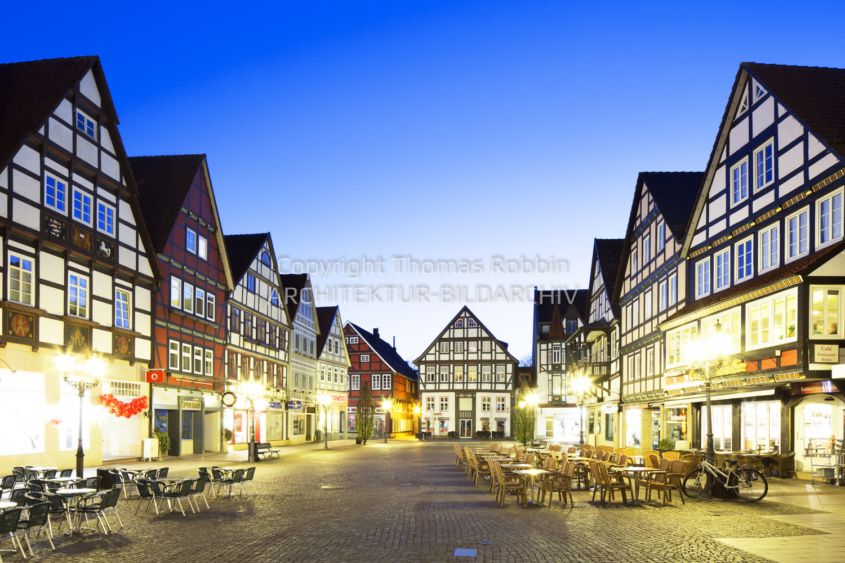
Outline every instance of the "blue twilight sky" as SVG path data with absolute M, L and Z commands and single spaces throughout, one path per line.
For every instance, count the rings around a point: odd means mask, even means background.
M 130 155 L 206 153 L 226 234 L 271 231 L 283 271 L 308 263 L 334 267 L 334 274 L 313 276 L 319 304 L 340 303 L 342 318 L 396 339 L 399 353 L 413 361 L 465 302 L 519 359 L 531 351 L 532 287 L 586 288 L 594 238 L 623 237 L 637 172 L 704 169 L 740 61 L 844 67 L 845 51 L 835 25 L 845 11 L 839 2 L 648 2 L 383 1 L 311 2 L 157 2 L 15 3 L 6 7 L 1 62 L 93 54 L 100 55 L 121 122 L 121 136 Z M 380 260 L 382 271 L 356 277 L 356 269 Z M 439 275 L 407 271 L 437 267 L 455 270 Z

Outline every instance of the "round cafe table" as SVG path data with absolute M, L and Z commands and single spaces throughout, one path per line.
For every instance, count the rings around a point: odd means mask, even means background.
M 526 503 L 526 507 L 536 507 L 541 506 L 535 503 L 534 482 L 538 476 L 552 473 L 551 471 L 540 469 L 525 469 L 513 471 L 514 474 L 518 475 L 526 481 L 526 485 L 530 486 L 531 492 L 531 501 Z
M 9 501 L 0 501 L 0 511 L 16 507 L 17 503 Z
M 97 489 L 89 488 L 62 488 L 54 491 L 54 494 L 59 495 L 65 503 L 66 507 L 66 513 L 69 529 L 65 534 L 70 535 L 75 531 L 79 532 L 84 529 L 93 531 L 95 528 L 84 528 L 80 527 L 81 523 L 80 515 L 77 513 L 73 521 L 70 516 L 71 512 L 71 507 L 76 497 L 82 497 L 88 495 L 92 495 L 98 492 Z

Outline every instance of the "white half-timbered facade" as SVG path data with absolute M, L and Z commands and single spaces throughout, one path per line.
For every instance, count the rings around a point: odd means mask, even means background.
M 664 342 L 658 324 L 680 309 L 686 302 L 687 263 L 681 253 L 687 226 L 703 176 L 702 172 L 641 172 L 638 177 L 622 252 L 615 297 L 621 312 L 621 357 L 623 416 L 618 443 L 623 446 L 656 449 L 661 436 L 661 417 L 660 400 L 664 398 L 663 375 Z M 677 440 L 688 442 L 686 425 L 673 423 L 664 429 Z M 684 409 L 672 408 L 667 413 L 666 420 L 681 420 L 676 414 Z
M 320 333 L 317 338 L 317 367 L 319 374 L 316 385 L 316 395 L 327 395 L 331 400 L 326 409 L 320 408 L 318 419 L 318 429 L 327 431 L 330 439 L 334 440 L 347 438 L 347 427 L 346 418 L 349 400 L 347 376 L 351 364 L 347 350 L 340 311 L 338 306 L 316 308 Z
M 76 391 L 63 382 L 53 358 L 64 350 L 81 360 L 96 354 L 108 362 L 102 382 L 86 396 L 83 412 L 83 437 L 86 465 L 100 465 L 104 456 L 139 457 L 142 438 L 146 436 L 146 418 L 138 414 L 92 416 L 104 393 L 126 403 L 148 394 L 141 372 L 151 358 L 152 293 L 158 271 L 138 205 L 137 191 L 119 135 L 117 116 L 98 57 L 81 57 L 0 65 L 0 264 L 2 375 L 0 379 L 0 421 L 5 429 L 0 440 L 0 469 L 10 470 L 13 465 L 48 465 L 72 467 L 77 445 L 79 402 Z
M 432 432 L 434 436 L 456 436 L 462 438 L 474 438 L 477 432 L 488 431 L 498 436 L 512 435 L 511 421 L 517 360 L 507 351 L 507 344 L 498 340 L 465 305 L 420 356 L 414 361 L 419 370 L 421 404 L 422 430 Z
M 225 235 L 224 240 L 235 287 L 227 302 L 228 323 L 226 355 L 226 382 L 237 393 L 238 383 L 255 382 L 265 387 L 263 400 L 255 402 L 257 412 L 251 412 L 250 402 L 244 398 L 223 413 L 225 428 L 233 429 L 232 445 L 245 445 L 250 441 L 247 420 L 254 417 L 256 421 L 256 442 L 278 442 L 286 439 L 285 414 L 286 382 L 289 365 L 289 336 L 291 328 L 285 306 L 271 236 L 268 232 L 263 234 Z
M 317 338 L 320 333 L 310 278 L 307 274 L 287 274 L 280 276 L 283 290 L 283 301 L 292 320 L 292 337 L 290 363 L 290 374 L 287 381 L 288 407 L 288 438 L 293 444 L 313 440 L 315 436 L 316 413 L 317 345 Z

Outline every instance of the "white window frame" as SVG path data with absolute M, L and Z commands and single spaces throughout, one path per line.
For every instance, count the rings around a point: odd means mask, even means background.
M 754 252 L 753 235 L 733 245 L 735 249 L 735 269 L 737 282 L 746 281 L 754 276 Z M 743 264 L 739 263 L 742 261 L 746 262 Z
M 114 321 L 114 327 L 131 330 L 132 322 L 132 294 L 128 291 L 123 289 L 115 288 Z M 125 304 L 125 319 L 120 314 L 123 310 L 122 304 Z
M 492 342 L 489 340 L 483 340 L 482 343 L 482 353 L 490 353 L 492 350 Z
M 194 314 L 201 317 L 205 317 L 205 291 L 198 287 L 195 288 L 194 303 Z
M 774 182 L 774 164 L 775 158 L 773 138 L 771 138 L 754 151 L 754 171 L 755 193 L 773 184 Z M 771 167 L 768 171 L 772 178 L 767 181 L 764 179 L 762 183 L 760 181 L 759 155 L 763 154 L 764 166 L 766 169 L 766 157 L 765 152 L 767 148 L 770 150 L 769 155 Z M 764 169 L 764 175 L 766 174 L 766 170 Z
M 448 412 L 449 410 L 449 397 L 447 396 L 442 396 L 438 399 L 440 399 L 440 411 L 438 412 Z
M 759 273 L 763 273 L 775 269 L 779 267 L 781 238 L 780 233 L 780 224 L 777 222 L 769 227 L 758 232 L 759 263 Z M 764 264 L 768 261 L 768 265 Z
M 206 292 L 206 318 L 211 321 L 215 321 L 216 313 L 215 309 L 216 307 L 216 298 L 214 294 L 210 292 Z
M 645 292 L 643 296 L 643 321 L 646 321 L 652 317 L 653 313 L 653 299 L 652 294 L 650 289 L 649 291 Z
M 426 397 L 426 411 L 429 412 L 434 412 L 435 408 L 435 398 L 432 396 L 428 396 L 430 397 Z
M 719 292 L 731 286 L 731 249 L 727 248 L 718 252 L 712 257 L 715 265 L 715 273 L 713 281 L 714 285 L 714 292 Z
M 481 376 L 481 381 L 484 383 L 488 383 L 492 382 L 492 366 L 488 364 L 486 365 L 482 365 Z
M 188 313 L 194 314 L 194 286 L 191 284 L 183 282 L 183 295 L 182 310 Z
M 463 320 L 464 319 L 460 318 L 456 320 L 454 324 L 454 328 L 463 328 Z
M 655 373 L 655 366 L 654 362 L 655 354 L 654 348 L 648 348 L 645 353 L 646 361 L 646 376 L 653 376 Z
M 181 356 L 180 349 L 180 342 L 175 340 L 169 340 L 168 365 L 168 369 L 171 370 L 180 371 L 180 360 Z M 175 353 L 175 362 L 173 362 Z
M 350 386 L 351 390 L 359 390 L 360 388 L 360 375 L 358 374 L 350 374 Z
M 442 383 L 448 383 L 450 378 L 450 371 L 448 365 L 441 365 L 439 371 L 439 381 Z
M 797 292 L 794 288 L 786 291 L 773 294 L 745 304 L 745 350 L 755 350 L 779 345 L 797 340 Z M 776 308 L 780 302 L 783 307 L 782 317 L 781 321 L 782 326 L 778 326 Z M 755 317 L 756 310 L 757 330 L 753 330 Z M 789 332 L 788 326 L 792 326 L 792 336 L 787 336 Z M 768 333 L 768 340 L 763 339 L 764 331 Z M 790 322 L 790 299 L 792 304 L 791 323 Z M 784 336 L 778 337 L 779 328 Z M 757 335 L 757 342 L 753 343 L 755 335 Z
M 115 236 L 115 231 L 116 213 L 114 207 L 102 201 L 98 200 L 97 203 L 97 231 L 101 232 L 113 237 Z M 101 228 L 101 213 L 103 213 L 105 217 L 105 226 Z M 109 228 L 109 219 L 111 220 L 110 230 Z
M 551 364 L 561 364 L 561 344 L 553 344 L 551 352 Z
M 191 369 L 192 367 L 192 346 L 187 343 L 180 343 L 181 347 L 181 371 L 185 373 L 192 373 Z
M 456 354 L 463 354 L 464 352 L 464 343 L 461 341 L 456 341 L 454 344 L 454 350 Z
M 730 199 L 732 206 L 736 206 L 746 201 L 749 197 L 748 174 L 748 157 L 746 156 L 730 168 L 729 179 Z M 742 195 L 742 178 L 744 168 L 744 184 L 745 196 Z M 737 178 L 740 182 L 739 186 L 736 185 Z M 739 177 L 735 174 L 739 170 Z M 737 189 L 740 192 L 737 194 Z
M 186 228 L 186 241 L 185 245 L 186 247 L 186 251 L 192 254 L 197 254 L 197 232 L 190 228 Z
M 724 353 L 726 355 L 737 354 L 741 352 L 742 329 L 741 322 L 741 307 L 736 307 L 729 310 L 701 319 L 701 332 L 702 338 L 706 340 L 715 330 L 716 321 L 718 320 L 721 325 L 721 330 L 723 334 L 730 336 L 730 344 L 728 348 Z
M 665 238 L 666 240 L 665 231 L 665 221 L 661 219 L 657 224 L 656 230 L 657 236 L 657 252 L 662 251 L 665 247 Z
M 843 317 L 843 305 L 845 293 L 845 286 L 837 285 L 814 285 L 809 286 L 809 312 L 808 333 L 810 339 L 817 340 L 841 340 L 843 337 L 843 329 L 842 325 Z M 838 291 L 838 301 L 835 318 L 831 318 L 826 303 L 830 291 Z M 814 314 L 814 308 L 816 292 L 824 292 L 822 298 L 824 303 L 821 311 L 822 319 L 817 319 Z M 821 323 L 821 331 L 816 333 L 818 321 Z M 835 331 L 831 332 L 830 328 L 832 324 L 836 325 Z
M 381 390 L 381 379 L 380 374 L 372 374 L 371 377 L 371 389 L 374 390 Z
M 468 318 L 467 321 L 467 327 L 470 328 L 474 328 L 478 326 L 476 321 L 472 318 Z
M 71 212 L 71 216 L 74 220 L 90 227 L 92 223 L 94 211 L 93 196 L 83 190 L 75 187 L 72 191 Z M 77 194 L 82 203 L 81 215 L 77 217 L 77 210 L 76 208 Z M 84 216 L 86 202 L 87 206 L 88 220 L 86 221 Z
M 506 369 L 504 365 L 496 365 L 496 383 L 502 383 L 506 382 L 507 377 L 506 373 Z
M 464 381 L 464 377 L 463 366 L 455 366 L 454 369 L 454 379 L 456 383 L 463 383 Z
M 383 374 L 382 377 L 382 389 L 385 390 L 391 390 L 392 388 L 392 375 L 390 374 Z
M 478 380 L 477 366 L 473 365 L 469 365 L 467 369 L 467 383 L 476 383 Z
M 34 306 L 36 285 L 35 280 L 35 259 L 13 252 L 9 251 L 7 296 L 10 301 L 26 305 Z M 19 286 L 17 291 L 18 299 L 13 298 L 12 284 L 15 271 L 17 274 Z M 14 266 L 12 263 L 13 258 L 19 261 L 20 266 Z M 29 293 L 25 292 L 24 288 L 27 283 L 29 286 Z M 25 264 L 28 264 L 29 269 L 25 269 Z M 24 278 L 28 277 L 28 281 Z
M 449 342 L 445 341 L 441 341 L 439 344 L 439 351 L 441 354 L 444 353 L 449 353 Z
M 697 337 L 698 331 L 698 322 L 694 322 L 670 331 L 666 335 L 666 368 L 688 365 L 691 361 L 687 355 L 690 348 L 689 344 Z
M 204 375 L 209 377 L 213 377 L 213 369 L 214 361 L 213 350 L 209 349 L 204 349 Z
M 845 195 L 843 195 L 845 188 L 840 188 L 836 190 L 824 197 L 817 200 L 816 205 L 816 248 L 818 249 L 826 247 L 843 239 L 843 203 L 845 203 Z M 824 204 L 828 204 L 829 224 L 826 229 L 821 228 L 823 219 L 822 208 Z M 838 210 L 833 208 L 834 203 L 838 203 Z M 824 235 L 827 239 L 823 240 Z
M 669 285 L 669 306 L 674 305 L 678 300 L 678 287 L 677 280 L 678 278 L 677 273 L 673 273 L 668 277 Z
M 175 277 L 171 277 L 170 290 L 170 306 L 181 310 L 183 297 L 182 294 L 182 279 Z
M 506 412 L 507 407 L 506 402 L 506 398 L 504 397 L 496 397 L 496 412 Z
M 69 316 L 85 319 L 89 319 L 90 307 L 90 297 L 91 293 L 90 280 L 87 276 L 78 273 L 74 271 L 68 271 L 67 304 L 67 311 Z M 75 289 L 76 300 L 76 304 L 72 303 L 73 289 Z M 76 311 L 72 310 L 75 306 Z
M 805 207 L 788 216 L 785 221 L 785 253 L 786 257 L 785 262 L 788 263 L 800 258 L 809 254 L 810 245 L 809 236 L 810 223 L 809 212 L 809 207 Z M 797 230 L 797 238 L 795 251 L 793 254 L 792 233 L 793 219 Z M 801 250 L 802 235 L 801 219 L 804 215 L 805 223 L 803 228 L 804 234 L 804 251 Z
M 207 260 L 208 250 L 208 239 L 203 236 L 198 236 L 198 244 L 197 253 L 200 259 Z
M 658 310 L 662 311 L 668 308 L 668 279 L 660 282 L 659 285 L 659 295 Z
M 75 129 L 83 133 L 90 138 L 97 141 L 97 122 L 81 109 L 77 108 L 76 112 Z
M 203 364 L 204 366 L 203 348 L 198 346 L 194 346 L 193 351 L 193 356 L 192 373 L 199 375 L 203 375 Z
M 426 383 L 436 383 L 437 377 L 436 366 L 432 365 L 428 365 L 426 368 Z
M 483 412 L 490 412 L 491 408 L 491 398 L 489 397 L 482 397 L 481 410 Z
M 711 289 L 710 256 L 697 262 L 695 266 L 695 284 L 696 298 L 701 298 L 710 295 Z
M 635 274 L 639 270 L 638 249 L 635 245 L 631 252 L 631 275 Z
M 45 206 L 65 215 L 67 214 L 68 200 L 68 182 L 59 178 L 55 174 L 46 173 L 44 184 L 44 200 Z M 48 200 L 50 188 L 55 193 L 52 197 L 56 205 L 51 205 Z M 51 187 L 50 181 L 54 182 Z
M 369 363 L 370 361 L 370 354 L 361 354 L 360 357 L 360 363 Z
M 644 236 L 642 244 L 643 251 L 642 262 L 643 266 L 645 267 L 651 259 L 651 238 L 650 234 Z
M 476 341 L 469 341 L 467 344 L 467 352 L 470 353 L 478 353 L 478 342 Z

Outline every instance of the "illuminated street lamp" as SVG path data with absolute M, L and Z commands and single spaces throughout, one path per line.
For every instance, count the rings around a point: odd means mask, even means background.
M 332 399 L 330 395 L 326 393 L 323 393 L 319 395 L 318 394 L 317 399 L 318 403 L 323 406 L 324 410 L 324 435 L 325 445 L 324 449 L 328 450 L 328 434 L 327 432 L 328 408 L 332 401 Z
M 78 442 L 76 472 L 77 478 L 82 478 L 84 470 L 83 427 L 83 410 L 85 392 L 96 387 L 105 370 L 105 362 L 96 356 L 90 358 L 83 364 L 77 363 L 76 359 L 68 354 L 63 354 L 55 357 L 56 367 L 66 383 L 77 391 L 80 402 L 79 413 Z
M 252 419 L 250 427 L 250 440 L 248 458 L 248 462 L 257 462 L 258 458 L 256 449 L 255 430 L 255 407 L 256 401 L 262 398 L 266 389 L 264 385 L 257 381 L 250 379 L 249 381 L 241 383 L 237 389 L 238 393 L 242 395 L 248 399 L 250 403 L 250 408 L 252 412 Z
M 422 439 L 421 416 L 421 408 L 418 404 L 413 407 L 413 413 L 416 415 L 418 424 L 418 432 L 420 439 Z
M 385 411 L 385 428 L 384 443 L 387 444 L 389 429 L 388 422 L 389 412 L 392 407 L 392 402 L 390 399 L 386 399 L 382 404 Z
M 580 446 L 585 443 L 584 413 L 583 410 L 583 395 L 595 388 L 600 390 L 610 395 L 612 391 L 592 381 L 581 373 L 579 373 L 570 380 L 570 386 L 572 390 L 576 395 L 578 399 L 578 405 L 580 416 Z
M 715 463 L 715 456 L 711 396 L 711 385 L 712 377 L 710 373 L 711 358 L 715 358 L 714 365 L 718 365 L 723 355 L 729 350 L 730 342 L 730 335 L 722 332 L 721 323 L 717 320 L 713 333 L 704 337 L 705 339 L 697 338 L 690 342 L 687 348 L 688 357 L 692 360 L 695 365 L 703 365 L 705 386 L 707 429 L 706 440 L 706 459 L 710 464 Z

